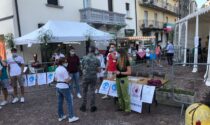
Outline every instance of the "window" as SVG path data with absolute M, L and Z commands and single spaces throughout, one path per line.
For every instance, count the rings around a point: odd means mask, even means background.
M 86 8 L 90 8 L 91 6 L 91 0 L 83 0 L 83 7 Z
M 53 5 L 58 5 L 58 0 L 47 0 L 47 3 Z
M 130 17 L 130 4 L 129 3 L 125 3 L 126 11 L 126 16 L 129 17 Z
M 108 0 L 108 10 L 113 12 L 113 0 Z
M 154 18 L 155 26 L 159 25 L 158 24 L 158 14 L 156 13 L 154 14 Z
M 148 11 L 144 11 L 144 25 L 147 26 L 148 26 Z

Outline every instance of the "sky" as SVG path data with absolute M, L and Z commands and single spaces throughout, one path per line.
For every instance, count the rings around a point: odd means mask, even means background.
M 198 4 L 198 8 L 199 8 L 208 0 L 196 0 L 197 4 Z

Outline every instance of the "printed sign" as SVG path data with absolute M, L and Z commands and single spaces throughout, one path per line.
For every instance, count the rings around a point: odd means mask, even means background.
M 49 84 L 53 82 L 54 80 L 55 73 L 53 72 L 47 72 L 47 83 Z
M 155 86 L 152 86 L 144 85 L 142 89 L 141 101 L 145 103 L 153 104 L 152 103 L 153 99 L 155 90 Z
M 36 83 L 36 74 L 28 74 L 27 76 L 28 86 L 34 86 Z
M 37 76 L 37 81 L 38 85 L 42 85 L 47 84 L 47 83 L 46 79 L 47 81 L 46 74 L 47 73 L 38 73 Z
M 131 100 L 130 104 L 131 110 L 136 112 L 141 113 L 142 111 L 142 102 L 141 101 L 137 101 Z
M 110 88 L 108 94 L 109 95 L 114 97 L 118 97 L 117 92 L 117 86 L 115 82 L 110 82 Z
M 106 94 L 107 95 L 109 91 L 111 83 L 112 83 L 112 81 L 106 80 L 104 80 L 101 85 L 99 91 L 99 93 L 104 94 Z
M 140 101 L 140 97 L 142 89 L 142 85 L 138 84 L 136 84 L 132 83 L 131 86 L 130 93 L 130 97 L 132 101 Z

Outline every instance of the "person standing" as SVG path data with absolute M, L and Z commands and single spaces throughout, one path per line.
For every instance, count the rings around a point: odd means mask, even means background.
M 116 47 L 114 43 L 111 43 L 110 46 L 109 52 L 107 56 L 107 60 L 106 67 L 107 76 L 108 78 L 112 78 L 116 70 L 117 58 L 118 55 L 117 54 Z M 108 96 L 106 95 L 101 98 L 104 99 L 108 98 Z
M 170 42 L 169 41 L 166 49 L 167 51 L 167 55 L 168 65 L 173 65 L 173 61 L 174 51 L 174 47 L 172 43 Z
M 58 66 L 55 71 L 55 81 L 57 82 L 56 87 L 57 94 L 58 98 L 58 117 L 59 115 L 58 121 L 62 121 L 62 120 L 66 119 L 67 116 L 64 115 L 63 108 L 63 102 L 65 97 L 65 101 L 66 99 L 68 109 L 69 117 L 68 121 L 71 122 L 73 122 L 79 120 L 79 118 L 74 115 L 73 107 L 73 103 L 71 95 L 71 85 L 70 87 L 69 83 L 71 79 L 71 78 L 68 73 L 66 69 L 63 65 L 64 61 L 64 59 L 59 59 L 58 62 Z
M 125 50 L 124 49 L 120 49 L 119 52 L 120 57 L 119 58 L 117 61 L 117 71 L 115 72 L 116 74 L 116 80 L 117 90 L 119 106 L 119 110 L 121 110 L 125 111 L 125 114 L 129 114 L 131 112 L 130 103 L 130 97 L 128 91 L 129 84 L 128 77 L 130 74 L 131 76 L 131 68 L 128 58 L 128 56 Z
M 3 62 L 1 55 L 0 57 L 0 64 L 2 67 L 0 79 L 0 86 L 3 92 L 4 101 L 1 102 L 0 105 L 3 106 L 7 104 L 8 102 L 7 101 L 8 93 L 7 88 L 9 85 L 9 80 L 7 72 L 7 64 L 4 60 Z
M 157 45 L 155 49 L 155 53 L 157 58 L 157 62 L 156 62 L 159 67 L 162 67 L 161 62 L 161 49 L 162 49 L 160 45 L 159 44 L 158 42 Z
M 91 107 L 90 110 L 91 112 L 95 112 L 97 109 L 96 105 L 95 104 L 95 88 L 97 80 L 97 73 L 99 72 L 100 68 L 100 62 L 95 55 L 95 50 L 96 50 L 94 46 L 92 46 L 89 48 L 89 52 L 88 55 L 83 58 L 82 62 L 83 78 L 83 100 L 82 104 L 80 108 L 81 111 L 84 112 L 86 111 L 87 97 L 88 87 L 90 86 L 91 101 L 90 106 Z
M 68 73 L 69 71 L 71 78 L 72 76 L 72 78 L 73 83 L 72 88 L 73 86 L 72 91 L 75 85 L 76 88 L 77 96 L 78 98 L 82 98 L 81 94 L 80 93 L 79 78 L 79 73 L 80 61 L 79 57 L 75 54 L 75 51 L 73 47 L 70 49 L 70 54 L 67 58 L 67 63 L 68 63 L 67 67 Z
M 17 90 L 17 84 L 18 86 L 17 81 L 19 84 L 21 92 L 21 96 L 20 101 L 22 104 L 25 100 L 24 95 L 24 83 L 22 75 L 23 75 L 24 65 L 24 61 L 23 57 L 22 57 L 17 54 L 17 49 L 15 48 L 13 48 L 11 49 L 12 57 L 7 60 L 8 65 L 9 75 L 11 79 L 11 83 L 13 87 L 14 91 L 14 98 L 12 102 L 13 104 L 18 102 L 19 100 Z
M 102 83 L 104 76 L 105 64 L 103 55 L 101 54 L 100 53 L 98 49 L 97 48 L 95 52 L 96 56 L 100 62 L 100 70 L 97 74 L 97 76 L 98 80 L 97 78 L 98 83 L 97 81 L 98 84 L 96 85 L 96 89 L 95 93 L 98 93 L 99 89 L 98 85 L 100 85 Z
M 0 78 L 2 75 L 2 71 L 3 67 L 0 63 Z M 1 105 L 0 108 L 1 109 L 2 109 Z M 0 81 L 1 83 L 1 78 Z

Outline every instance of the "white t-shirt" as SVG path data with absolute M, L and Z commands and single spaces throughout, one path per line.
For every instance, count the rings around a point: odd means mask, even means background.
M 56 84 L 56 88 L 63 89 L 70 88 L 68 87 L 70 86 L 65 83 L 61 83 L 63 82 L 67 79 L 70 78 L 70 77 L 65 67 L 63 66 L 58 66 L 55 71 L 55 78 L 57 82 L 60 82 Z
M 100 55 L 96 56 L 100 62 L 100 68 L 101 68 L 99 73 L 97 73 L 97 77 L 104 77 L 104 72 L 103 68 L 105 68 L 106 67 L 104 62 L 104 58 L 102 54 L 98 54 Z
M 61 58 L 65 58 L 65 55 L 61 53 L 60 54 L 56 54 L 55 57 L 56 61 L 57 60 Z
M 150 49 L 148 47 L 146 50 L 146 57 L 150 57 Z
M 10 73 L 9 71 L 11 77 L 12 76 L 17 76 L 21 75 L 21 71 L 22 73 L 21 68 L 16 62 L 17 62 L 21 64 L 24 64 L 24 60 L 23 57 L 22 57 L 18 55 L 19 56 L 17 56 L 14 58 L 12 57 L 7 60 L 7 62 L 10 67 Z

